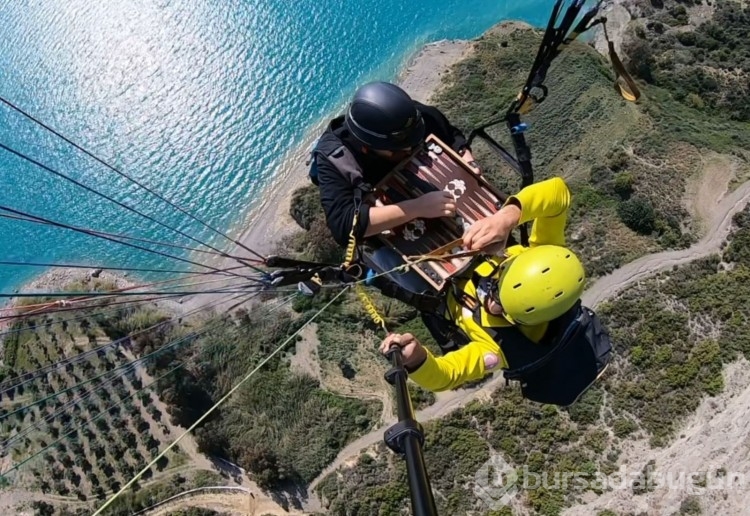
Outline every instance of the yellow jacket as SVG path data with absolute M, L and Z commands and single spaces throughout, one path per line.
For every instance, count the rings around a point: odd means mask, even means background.
M 490 372 L 507 367 L 507 362 L 498 344 L 474 320 L 473 312 L 458 302 L 450 290 L 447 300 L 447 314 L 471 340 L 466 346 L 437 358 L 427 350 L 427 358 L 419 368 L 409 374 L 410 378 L 427 390 L 440 391 L 453 389 L 467 382 L 480 379 Z M 570 192 L 563 179 L 556 177 L 529 186 L 509 198 L 519 202 L 521 209 L 520 224 L 534 220 L 529 238 L 530 247 L 546 244 L 565 246 L 564 232 L 570 201 Z M 538 343 L 546 333 L 547 323 L 535 326 L 519 327 L 528 338 Z M 492 315 L 481 309 L 482 326 L 495 327 L 511 325 L 504 318 Z M 474 268 L 480 275 L 485 276 L 498 264 L 507 259 L 503 257 L 491 257 Z M 475 287 L 470 279 L 458 283 L 458 290 L 475 297 Z M 529 249 L 519 244 L 506 249 L 506 256 L 515 256 Z

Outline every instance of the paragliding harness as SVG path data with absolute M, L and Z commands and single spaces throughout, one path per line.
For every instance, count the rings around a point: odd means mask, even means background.
M 478 299 L 455 286 L 453 291 L 455 300 L 462 306 L 472 312 L 474 321 L 500 348 L 507 363 L 503 373 L 507 383 L 514 381 L 519 381 L 524 398 L 541 403 L 567 406 L 575 402 L 596 380 L 604 371 L 609 364 L 612 347 L 610 337 L 596 314 L 589 308 L 582 305 L 580 299 L 563 314 L 550 322 L 540 342 L 535 342 L 528 338 L 517 325 L 491 326 L 483 323 L 482 306 Z M 480 284 L 496 274 L 498 264 L 490 270 L 486 269 L 480 274 L 481 268 L 473 272 L 471 281 L 477 291 Z
M 503 372 L 506 382 L 519 381 L 524 398 L 541 403 L 565 406 L 573 404 L 601 375 L 608 366 L 612 349 L 610 337 L 596 314 L 590 309 L 582 305 L 580 300 L 564 314 L 550 323 L 542 342 L 536 344 L 529 339 L 515 326 L 483 329 L 499 342 L 510 367 Z
M 355 213 L 344 265 L 348 269 L 353 263 L 362 264 L 367 270 L 360 271 L 369 278 L 367 284 L 374 285 L 386 296 L 397 299 L 424 313 L 432 313 L 436 311 L 442 299 L 438 292 L 428 290 L 417 292 L 404 287 L 395 280 L 378 274 L 383 272 L 371 258 L 371 253 L 382 245 L 371 238 L 361 243 L 354 238 L 354 232 L 363 198 L 373 190 L 372 186 L 364 181 L 363 171 L 350 150 L 342 142 L 339 136 L 343 129 L 344 116 L 340 116 L 331 121 L 325 134 L 314 144 L 307 162 L 309 166 L 309 177 L 312 183 L 318 186 L 317 158 L 320 157 L 328 161 L 354 188 L 354 197 Z
M 358 187 L 361 185 L 363 189 L 360 194 L 369 190 L 369 186 L 364 183 L 362 171 L 349 149 L 341 143 L 339 136 L 344 131 L 344 115 L 334 119 L 330 122 L 324 135 L 314 142 L 306 162 L 309 167 L 308 175 L 311 182 L 319 187 L 317 163 L 317 157 L 322 156 L 330 162 L 342 176 L 346 177 L 351 184 Z

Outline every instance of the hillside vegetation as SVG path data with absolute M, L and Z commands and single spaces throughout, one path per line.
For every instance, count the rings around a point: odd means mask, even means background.
M 267 362 L 235 395 L 196 430 L 195 435 L 201 451 L 228 459 L 246 469 L 262 487 L 282 488 L 290 484 L 303 484 L 313 479 L 350 439 L 370 429 L 381 407 L 355 398 L 345 398 L 322 389 L 318 380 L 310 376 L 296 375 L 289 370 L 289 352 Z M 174 360 L 186 361 L 189 365 L 175 373 L 175 382 L 161 390 L 162 399 L 169 404 L 173 422 L 183 426 L 190 426 L 231 388 L 300 327 L 311 313 L 303 312 L 303 317 L 291 318 L 283 312 L 270 316 L 262 310 L 240 311 L 236 317 L 221 320 L 189 350 L 173 356 L 167 355 L 158 364 L 156 375 L 173 367 Z
M 675 431 L 705 396 L 715 395 L 723 391 L 722 367 L 742 356 L 750 359 L 750 335 L 747 322 L 750 317 L 750 256 L 746 250 L 750 237 L 750 206 L 734 218 L 735 228 L 722 254 L 666 273 L 639 284 L 599 310 L 617 345 L 615 360 L 599 386 L 589 391 L 578 403 L 566 410 L 533 404 L 522 399 L 516 387 L 496 390 L 490 402 L 475 402 L 437 422 L 426 425 L 425 459 L 440 513 L 503 515 L 515 514 L 510 506 L 491 512 L 474 496 L 475 474 L 492 453 L 498 453 L 516 469 L 521 479 L 527 473 L 547 474 L 551 485 L 557 473 L 559 487 L 563 473 L 576 473 L 564 489 L 521 489 L 516 501 L 536 514 L 553 515 L 578 502 L 586 491 L 596 494 L 604 492 L 599 475 L 612 475 L 623 464 L 618 460 L 629 439 L 647 439 L 652 446 L 664 446 L 676 437 Z M 328 476 L 317 488 L 331 515 L 368 515 L 376 507 L 384 507 L 384 514 L 395 514 L 407 507 L 408 493 L 404 463 L 379 445 L 374 456 L 366 452 L 355 465 Z M 647 493 L 653 486 L 646 470 L 628 485 L 634 497 Z M 685 506 L 694 506 L 696 501 L 686 498 Z
M 5 457 L 3 472 L 13 471 L 5 480 L 12 480 L 14 485 L 73 502 L 90 502 L 102 499 L 117 490 L 157 455 L 174 435 L 165 414 L 154 405 L 155 384 L 171 382 L 171 370 L 158 377 L 144 381 L 142 364 L 132 362 L 135 354 L 149 361 L 150 343 L 162 341 L 172 328 L 166 314 L 151 306 L 126 305 L 107 309 L 103 306 L 69 313 L 48 314 L 25 318 L 11 327 L 4 339 L 3 367 L 0 373 L 0 456 Z M 158 461 L 134 489 L 140 495 L 166 477 L 173 480 L 183 473 L 189 458 L 178 449 Z M 68 286 L 77 291 L 108 286 L 96 283 Z M 175 351 L 190 344 L 188 340 L 176 340 L 171 345 Z M 41 505 L 37 509 L 42 513 L 54 510 Z M 183 476 L 179 486 L 189 481 Z M 153 326 L 151 331 L 138 333 Z
M 118 309 L 105 307 L 29 317 L 11 327 L 4 341 L 4 366 L 0 372 L 0 457 L 5 471 L 15 467 L 3 481 L 68 502 L 65 511 L 81 511 L 102 501 L 124 485 L 174 439 L 190 425 L 303 323 L 303 318 L 291 318 L 286 314 L 268 316 L 269 310 L 240 311 L 235 318 L 182 319 L 180 323 L 151 306 L 126 305 Z M 195 435 L 200 451 L 238 463 L 263 487 L 284 488 L 307 482 L 314 478 L 350 439 L 370 429 L 382 409 L 382 405 L 324 391 L 315 379 L 290 373 L 287 353 L 268 363 L 235 397 L 198 428 Z M 133 488 L 115 501 L 110 514 L 130 514 L 194 486 L 225 484 L 219 475 L 195 477 L 189 458 L 178 447 L 156 463 Z M 36 508 L 38 512 L 63 510 L 45 501 Z M 347 353 L 331 348 L 332 360 Z M 72 290 L 83 291 L 93 285 L 71 285 Z M 156 405 L 167 403 L 166 414 Z M 361 327 L 349 327 L 354 334 Z

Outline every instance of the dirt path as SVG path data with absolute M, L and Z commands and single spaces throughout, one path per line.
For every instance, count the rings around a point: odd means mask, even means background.
M 32 502 L 41 501 L 51 503 L 64 503 L 67 508 L 74 510 L 87 507 L 86 502 L 81 502 L 72 497 L 57 496 L 49 494 L 45 494 L 39 491 L 31 491 L 21 488 L 11 488 L 0 490 L 0 514 L 5 515 L 28 516 L 33 516 L 34 510 L 28 507 Z M 26 504 L 27 509 L 20 509 Z
M 750 182 L 747 182 L 722 199 L 711 211 L 705 236 L 690 248 L 658 253 L 642 257 L 599 279 L 590 286 L 582 297 L 584 304 L 591 307 L 595 307 L 607 298 L 611 297 L 627 286 L 663 270 L 711 255 L 719 250 L 721 245 L 728 235 L 733 215 L 743 209 L 750 199 Z
M 416 413 L 416 419 L 422 423 L 443 417 L 455 409 L 459 408 L 476 399 L 487 398 L 498 387 L 505 383 L 501 375 L 494 378 L 482 386 L 477 388 L 439 393 L 437 401 L 432 405 Z M 385 423 L 376 429 L 346 446 L 332 463 L 322 471 L 320 475 L 311 482 L 308 488 L 309 505 L 305 508 L 309 510 L 320 510 L 317 497 L 314 492 L 320 481 L 366 449 L 382 441 L 385 429 L 397 421 L 392 415 Z
M 703 165 L 697 177 L 689 179 L 686 189 L 684 204 L 697 224 L 701 229 L 701 237 L 705 235 L 711 223 L 711 219 L 718 203 L 722 200 L 728 190 L 731 180 L 737 176 L 738 163 L 729 156 L 711 152 L 701 156 Z
M 320 381 L 322 381 L 321 367 L 317 358 L 317 352 L 320 342 L 317 336 L 317 324 L 311 323 L 304 328 L 300 334 L 302 340 L 297 341 L 295 354 L 290 360 L 290 367 L 291 371 L 301 374 L 308 374 Z
M 215 493 L 199 492 L 194 494 L 190 494 L 160 506 L 152 511 L 143 514 L 150 516 L 166 516 L 178 510 L 193 507 L 203 508 L 229 514 L 233 516 L 259 516 L 263 515 L 280 516 L 293 516 L 302 515 L 303 513 L 296 511 L 287 512 L 277 504 L 267 499 L 260 499 L 250 492 L 219 492 Z

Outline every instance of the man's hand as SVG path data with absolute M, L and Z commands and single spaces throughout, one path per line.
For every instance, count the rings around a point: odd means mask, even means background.
M 463 245 L 466 250 L 477 250 L 486 248 L 492 244 L 498 244 L 492 247 L 493 252 L 505 248 L 509 236 L 511 232 L 518 224 L 521 214 L 521 210 L 517 205 L 509 204 L 493 215 L 477 221 L 468 228 L 464 234 L 463 239 Z
M 391 205 L 376 205 L 369 210 L 369 224 L 364 237 L 369 237 L 419 218 L 427 218 L 452 217 L 456 214 L 456 203 L 452 195 L 444 191 L 433 191 L 414 199 L 407 200 Z
M 451 217 L 455 216 L 456 210 L 456 203 L 452 194 L 442 190 L 438 191 L 429 192 L 413 200 L 415 211 L 417 218 L 430 218 Z
M 423 363 L 427 356 L 426 350 L 416 338 L 411 333 L 403 334 L 390 333 L 382 342 L 379 349 L 382 354 L 387 356 L 388 350 L 394 345 L 400 347 L 403 359 L 403 363 L 404 367 L 411 370 L 415 370 Z

